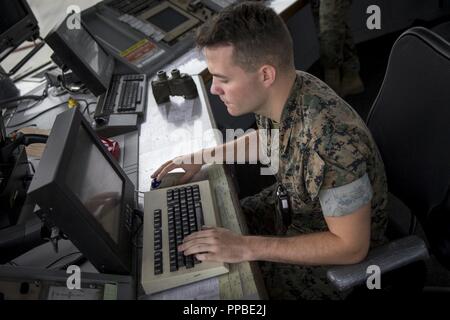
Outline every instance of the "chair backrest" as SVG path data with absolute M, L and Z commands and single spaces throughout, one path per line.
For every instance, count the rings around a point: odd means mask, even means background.
M 444 39 L 449 42 L 450 40 L 450 21 L 448 21 L 443 23 L 442 23 L 432 28 L 432 31 L 440 36 Z
M 431 246 L 431 250 L 443 265 L 450 269 L 450 61 L 450 43 L 431 31 L 421 27 L 414 27 L 403 33 L 394 44 L 390 55 L 385 77 L 378 95 L 369 114 L 367 123 L 378 146 L 385 165 L 388 182 L 389 191 L 402 201 L 421 222 Z

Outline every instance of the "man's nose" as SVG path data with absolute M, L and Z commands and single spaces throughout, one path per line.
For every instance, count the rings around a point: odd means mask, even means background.
M 223 95 L 224 93 L 224 92 L 213 80 L 213 82 L 210 89 L 211 94 L 216 95 Z

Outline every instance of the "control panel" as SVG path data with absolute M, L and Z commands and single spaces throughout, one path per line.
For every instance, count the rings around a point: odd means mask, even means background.
M 207 5 L 201 0 L 105 0 L 82 12 L 83 21 L 90 31 L 108 52 L 114 56 L 119 63 L 118 66 L 123 68 L 125 72 L 135 72 L 153 75 L 165 65 L 190 49 L 194 47 L 194 38 L 196 29 L 211 19 L 218 11 L 214 10 L 212 5 Z M 216 9 L 221 7 L 216 5 Z

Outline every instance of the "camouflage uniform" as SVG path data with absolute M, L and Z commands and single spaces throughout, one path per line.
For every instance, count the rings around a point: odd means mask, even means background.
M 319 32 L 320 51 L 321 63 L 324 69 L 342 68 L 345 71 L 351 71 L 359 73 L 360 69 L 360 64 L 349 26 L 347 22 L 347 15 L 351 6 L 352 0 L 314 0 L 312 6 L 315 19 Z
M 387 216 L 384 210 L 387 202 L 387 186 L 383 163 L 376 146 L 364 122 L 352 108 L 332 91 L 324 82 L 305 72 L 297 71 L 297 77 L 281 116 L 279 136 L 279 168 L 276 177 L 278 183 L 282 183 L 288 192 L 292 213 L 292 223 L 286 230 L 283 226 L 278 208 L 274 185 L 253 196 L 242 199 L 241 204 L 249 226 L 249 230 L 254 234 L 278 235 L 283 234 L 289 236 L 324 231 L 328 230 L 319 197 L 330 189 L 336 190 L 368 176 L 372 190 L 371 206 L 372 210 L 371 239 L 371 248 L 385 242 L 385 230 L 387 222 Z M 304 299 L 341 298 L 346 295 L 335 291 L 327 281 L 324 268 L 286 264 L 262 262 L 261 267 L 270 297 L 277 299 Z M 271 119 L 256 115 L 258 129 L 270 129 L 272 125 Z M 268 152 L 270 152 L 270 139 L 268 139 Z

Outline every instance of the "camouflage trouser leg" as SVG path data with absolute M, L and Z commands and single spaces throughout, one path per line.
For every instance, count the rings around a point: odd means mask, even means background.
M 360 64 L 349 26 L 347 22 L 348 14 L 352 1 L 350 0 L 320 0 L 320 4 L 313 6 L 313 13 L 315 17 L 316 23 L 319 27 L 319 35 L 321 62 L 322 66 L 326 69 L 341 68 L 345 71 L 352 71 L 359 72 L 360 68 Z
M 263 261 L 259 263 L 270 299 L 340 299 L 345 297 L 345 295 L 336 291 L 326 279 L 325 268 L 321 267 L 302 266 L 298 265 L 268 262 Z M 281 219 L 278 213 L 276 193 L 276 183 L 255 195 L 241 200 L 241 206 L 247 222 L 250 234 L 267 235 L 274 235 L 282 233 Z M 290 227 L 287 231 L 288 236 L 298 234 L 297 230 Z
M 263 261 L 259 263 L 260 268 L 263 276 L 268 294 L 270 299 L 281 300 L 337 300 L 344 299 L 349 294 L 337 291 L 326 278 L 326 267 L 293 265 L 293 264 L 276 263 Z

